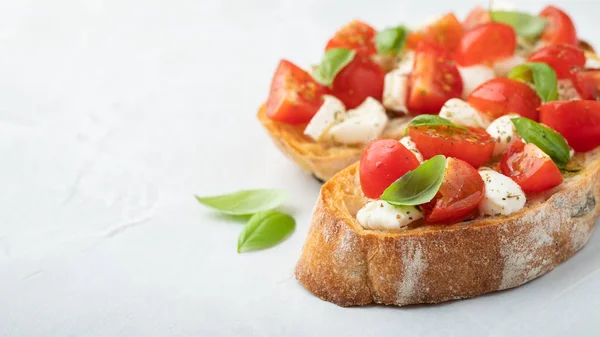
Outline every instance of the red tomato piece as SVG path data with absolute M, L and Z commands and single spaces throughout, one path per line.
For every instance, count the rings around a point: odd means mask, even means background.
M 375 37 L 377 32 L 374 28 L 367 24 L 357 20 L 355 20 L 350 22 L 337 31 L 333 38 L 330 39 L 327 44 L 325 50 L 336 48 L 344 48 L 357 51 L 358 53 L 362 53 L 368 55 L 376 54 Z
M 513 28 L 505 24 L 494 22 L 484 24 L 480 25 L 465 33 L 456 51 L 455 57 L 458 64 L 464 67 L 473 65 L 482 64 L 491 66 L 496 61 L 513 55 L 516 48 L 516 34 Z
M 463 86 L 462 79 L 452 59 L 444 53 L 442 53 L 434 48 L 424 48 L 422 47 L 415 52 L 415 62 L 414 67 L 409 79 L 409 92 L 407 102 L 407 107 L 410 112 L 414 114 L 420 114 L 424 113 L 433 114 L 437 114 L 446 101 L 452 98 L 457 98 L 461 97 Z
M 463 23 L 463 27 L 466 32 L 482 24 L 490 22 L 491 20 L 490 12 L 480 6 L 476 6 L 467 16 L 467 17 Z
M 495 143 L 489 134 L 482 129 L 476 128 L 471 128 L 463 129 L 453 126 L 442 125 L 438 126 L 409 126 L 408 131 L 409 135 L 426 160 L 439 154 L 460 159 L 465 161 L 475 167 L 479 167 L 490 160 L 493 154 Z
M 287 60 L 282 60 L 279 64 L 272 80 L 269 96 L 266 103 L 266 113 L 269 118 L 282 122 L 292 124 L 299 124 L 308 123 L 316 113 L 322 103 L 322 95 L 326 93 L 326 88 L 317 83 L 308 73 Z
M 520 115 L 537 121 L 539 113 L 537 109 L 541 104 L 541 100 L 535 91 L 526 84 L 516 80 L 505 78 L 495 78 L 484 83 L 475 89 L 471 93 L 467 98 L 467 102 L 474 108 L 480 112 L 489 116 L 494 119 L 510 113 L 516 113 Z
M 409 171 L 413 170 L 418 167 L 420 163 L 413 152 L 409 150 L 396 140 L 392 139 L 379 139 L 370 143 L 363 154 L 360 163 L 360 180 L 363 193 L 368 197 L 374 199 L 379 198 L 386 188 Z
M 411 49 L 416 49 L 423 45 L 432 45 L 437 46 L 448 52 L 453 52 L 459 43 L 463 35 L 463 28 L 460 22 L 453 13 L 448 13 L 423 29 L 410 33 L 407 38 L 407 46 Z
M 571 78 L 571 73 L 574 68 L 582 67 L 585 65 L 586 59 L 584 53 L 578 48 L 571 45 L 563 44 L 561 45 L 551 45 L 541 48 L 530 55 L 528 59 L 531 62 L 542 62 L 547 64 L 555 70 L 558 79 Z
M 514 140 L 511 144 L 507 152 L 503 154 L 500 165 L 502 173 L 509 177 L 519 185 L 525 193 L 536 192 L 541 192 L 562 184 L 563 179 L 560 170 L 550 157 L 534 144 L 530 143 L 526 144 L 519 140 Z
M 573 82 L 579 94 L 583 100 L 593 100 L 600 101 L 600 69 L 579 69 L 573 72 Z
M 360 54 L 356 54 L 352 61 L 337 74 L 333 82 L 330 92 L 344 103 L 348 109 L 352 109 L 358 106 L 368 97 L 372 97 L 380 101 L 382 100 L 385 72 L 380 65 L 371 60 L 368 56 Z
M 477 170 L 472 166 L 466 162 L 455 158 L 448 158 L 447 167 L 442 183 L 438 192 L 434 198 L 430 202 L 420 206 L 424 214 L 425 221 L 431 223 L 454 223 L 462 220 L 478 207 L 478 205 L 484 196 L 485 186 L 483 181 Z
M 578 100 L 574 101 L 558 101 L 546 103 L 540 107 L 540 121 L 560 133 L 574 150 L 578 152 L 585 152 L 600 146 L 600 102 L 587 100 Z
M 578 45 L 579 40 L 578 39 L 576 29 L 570 17 L 563 11 L 553 6 L 548 6 L 538 15 L 545 18 L 549 21 L 548 22 L 540 39 L 548 44 L 563 44 Z

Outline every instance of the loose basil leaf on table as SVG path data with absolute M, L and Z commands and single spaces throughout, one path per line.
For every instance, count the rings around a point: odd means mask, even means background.
M 456 127 L 462 129 L 466 130 L 466 128 L 462 126 L 459 126 L 444 118 L 437 115 L 422 114 L 417 116 L 413 118 L 409 124 L 409 126 L 432 126 L 447 125 Z
M 558 97 L 557 87 L 558 85 L 557 77 L 555 71 L 550 66 L 545 63 L 537 62 L 529 62 L 517 66 L 511 70 L 508 76 L 509 78 L 523 81 L 529 83 L 533 83 L 535 87 L 536 92 L 543 102 L 555 101 Z
M 397 26 L 384 29 L 377 34 L 375 40 L 376 47 L 379 54 L 388 55 L 394 55 L 401 51 L 404 46 L 409 30 L 403 26 Z
M 229 194 L 209 197 L 202 197 L 196 196 L 196 199 L 202 204 L 227 214 L 236 215 L 247 215 L 276 208 L 284 201 L 287 196 L 285 191 L 277 189 L 257 189 L 253 190 L 245 190 Z
M 490 14 L 492 21 L 506 24 L 512 27 L 518 35 L 527 38 L 536 38 L 543 32 L 548 21 L 544 18 L 526 13 L 515 11 L 490 11 Z
M 519 117 L 511 119 L 518 133 L 526 142 L 535 144 L 553 160 L 559 168 L 564 169 L 571 158 L 568 144 L 562 135 L 548 127 L 527 118 Z
M 438 155 L 424 162 L 418 167 L 412 171 L 410 171 L 390 185 L 381 195 L 381 199 L 393 205 L 400 206 L 414 206 L 426 203 L 432 200 L 437 193 L 442 183 L 446 167 L 446 163 L 447 159 L 442 155 Z
M 254 250 L 269 248 L 279 243 L 289 236 L 293 231 L 295 227 L 295 220 L 289 215 L 276 211 L 267 211 L 254 214 L 243 229 L 238 238 L 238 244 L 237 249 L 238 253 Z
M 321 84 L 327 86 L 331 86 L 337 74 L 352 61 L 356 53 L 354 50 L 350 50 L 343 48 L 334 48 L 326 51 L 320 64 L 313 74 L 314 79 Z

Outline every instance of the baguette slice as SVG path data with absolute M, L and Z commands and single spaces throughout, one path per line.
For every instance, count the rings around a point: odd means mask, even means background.
M 380 231 L 363 229 L 354 217 L 367 200 L 360 188 L 357 163 L 340 172 L 323 185 L 304 247 L 295 271 L 296 278 L 309 290 L 320 298 L 342 306 L 354 306 L 375 303 L 398 306 L 419 303 L 434 303 L 469 297 L 519 286 L 546 273 L 573 255 L 586 244 L 600 211 L 600 148 L 583 154 L 577 154 L 571 161 L 582 166 L 582 170 L 565 177 L 565 183 L 542 194 L 530 196 L 524 209 L 509 216 L 482 217 L 474 220 L 448 225 L 414 227 L 401 231 Z

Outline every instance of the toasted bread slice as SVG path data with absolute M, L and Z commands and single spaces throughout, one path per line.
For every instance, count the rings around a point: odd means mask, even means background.
M 567 175 L 563 184 L 542 194 L 528 196 L 528 201 L 524 209 L 509 216 L 480 217 L 474 220 L 448 225 L 424 226 L 410 228 L 402 231 L 380 231 L 363 229 L 355 218 L 357 212 L 367 201 L 360 188 L 357 163 L 340 172 L 323 185 L 303 251 L 295 271 L 297 279 L 309 290 L 322 299 L 344 306 L 352 306 L 379 303 L 389 305 L 404 305 L 420 303 L 433 303 L 469 297 L 519 286 L 548 272 L 577 252 L 587 242 L 600 211 L 600 148 L 583 154 L 578 154 L 571 160 L 582 166 L 581 171 Z

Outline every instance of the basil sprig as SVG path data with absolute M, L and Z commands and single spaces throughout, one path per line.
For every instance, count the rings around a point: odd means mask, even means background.
M 492 21 L 506 24 L 512 27 L 518 35 L 527 38 L 536 38 L 543 32 L 548 21 L 544 18 L 517 11 L 490 11 L 490 14 Z
M 553 160 L 559 168 L 564 169 L 571 158 L 568 144 L 562 135 L 552 129 L 545 126 L 530 119 L 521 117 L 511 119 L 518 133 L 526 142 L 535 144 Z
M 394 55 L 401 51 L 404 46 L 407 36 L 409 32 L 407 28 L 403 26 L 393 27 L 387 28 L 381 31 L 376 35 L 375 42 L 378 53 L 384 55 Z
M 381 199 L 393 205 L 402 206 L 413 206 L 423 204 L 432 200 L 437 193 L 442 183 L 446 167 L 446 158 L 442 155 L 438 155 L 424 162 L 418 167 L 412 171 L 408 172 L 389 186 L 381 195 Z
M 534 84 L 536 92 L 543 102 L 547 102 L 557 100 L 558 96 L 557 86 L 558 88 L 557 76 L 555 72 L 548 64 L 539 62 L 528 62 L 515 67 L 509 72 L 508 77 L 512 79 L 515 79 Z
M 413 118 L 409 124 L 409 126 L 434 126 L 445 125 L 452 126 L 457 128 L 466 130 L 466 128 L 462 126 L 457 125 L 453 123 L 449 120 L 444 118 L 437 115 L 422 114 L 417 116 Z
M 326 51 L 320 64 L 316 69 L 313 75 L 314 79 L 321 84 L 327 86 L 331 86 L 337 74 L 352 61 L 356 54 L 356 51 L 343 48 L 334 48 Z

